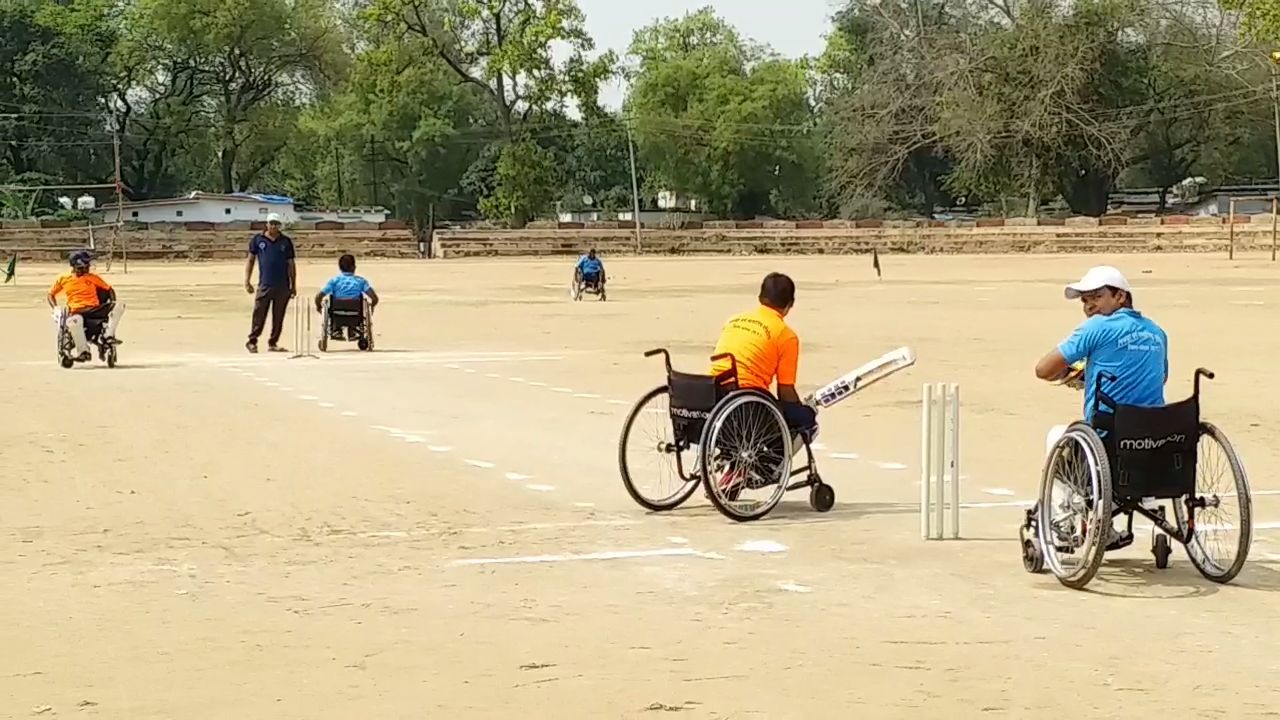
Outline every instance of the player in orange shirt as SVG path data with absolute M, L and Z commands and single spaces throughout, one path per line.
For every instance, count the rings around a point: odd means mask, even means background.
M 58 294 L 65 293 L 68 312 L 67 327 L 74 342 L 78 362 L 84 362 L 91 359 L 86 332 L 86 321 L 105 323 L 101 335 L 107 342 L 116 343 L 115 330 L 124 309 L 123 304 L 116 303 L 116 292 L 105 280 L 90 271 L 91 256 L 88 251 L 81 250 L 72 253 L 70 260 L 72 271 L 61 275 L 50 288 L 47 299 L 50 307 L 56 307 Z
M 794 304 L 795 285 L 791 278 L 781 273 L 770 273 L 763 280 L 758 298 L 760 304 L 754 309 L 730 318 L 724 327 L 713 354 L 732 354 L 736 362 L 739 388 L 769 392 L 776 378 L 776 398 L 789 426 L 795 431 L 806 434 L 810 442 L 817 434 L 816 410 L 803 402 L 795 389 L 800 348 L 798 336 L 784 321 Z M 713 364 L 711 374 L 718 374 L 729 369 L 731 363 L 726 359 Z

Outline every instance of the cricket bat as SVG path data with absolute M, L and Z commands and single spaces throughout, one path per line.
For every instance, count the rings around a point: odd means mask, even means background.
M 805 403 L 816 408 L 825 408 L 830 407 L 861 391 L 867 387 L 915 364 L 916 356 L 912 349 L 904 346 L 887 353 L 876 359 L 869 362 L 822 387 L 805 399 Z

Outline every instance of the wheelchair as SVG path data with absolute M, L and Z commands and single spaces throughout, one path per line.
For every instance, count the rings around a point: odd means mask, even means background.
M 1038 501 L 1027 513 L 1019 532 L 1024 569 L 1035 574 L 1047 567 L 1065 587 L 1082 589 L 1095 577 L 1106 551 L 1122 549 L 1133 541 L 1133 515 L 1142 515 L 1153 524 L 1152 551 L 1157 569 L 1169 567 L 1170 539 L 1183 545 L 1193 566 L 1209 581 L 1227 584 L 1243 569 L 1251 543 L 1252 527 L 1250 490 L 1244 467 L 1223 431 L 1199 417 L 1200 378 L 1214 379 L 1214 373 L 1200 367 L 1195 373 L 1193 394 L 1188 399 L 1161 407 L 1141 407 L 1118 404 L 1102 392 L 1102 380 L 1114 382 L 1115 377 L 1105 372 L 1097 379 L 1093 423 L 1074 422 L 1050 449 L 1043 472 Z M 1115 517 L 1127 515 L 1127 534 L 1118 536 L 1110 548 L 1108 538 Z M 1173 519 L 1168 518 L 1165 506 L 1147 507 L 1162 499 L 1172 505 Z M 1230 484 L 1218 484 L 1212 474 L 1229 475 Z M 1219 536 L 1237 532 L 1234 543 Z M 1236 509 L 1235 518 L 1222 517 Z M 1113 412 L 1098 412 L 1104 405 Z
M 115 303 L 105 291 L 99 291 L 100 308 L 95 312 L 95 316 L 84 318 L 86 340 L 92 348 L 97 350 L 99 360 L 105 362 L 109 368 L 115 368 L 118 358 L 118 340 L 105 338 L 103 334 L 109 315 L 114 308 Z M 57 329 L 57 354 L 60 366 L 65 369 L 72 368 L 78 360 L 75 350 L 75 344 L 67 324 L 71 314 L 67 306 L 59 305 L 54 311 L 54 318 Z
M 590 293 L 596 294 L 600 301 L 607 301 L 606 284 L 606 280 L 602 277 L 590 281 L 584 280 L 582 273 L 578 268 L 575 268 L 572 282 L 570 290 L 570 295 L 574 301 L 582 301 L 584 294 Z
M 360 351 L 374 351 L 373 308 L 367 297 L 363 296 L 358 298 L 348 299 L 336 299 L 328 295 L 322 300 L 320 336 L 317 341 L 317 347 L 322 352 L 327 352 L 330 341 L 348 342 L 355 341 Z
M 828 512 L 834 505 L 834 490 L 818 475 L 809 434 L 790 429 L 776 400 L 765 391 L 738 388 L 736 359 L 727 354 L 711 357 L 712 362 L 729 359 L 731 368 L 718 375 L 687 374 L 673 370 L 667 349 L 646 351 L 645 357 L 664 356 L 667 381 L 644 395 L 627 415 L 619 441 L 619 468 L 624 485 L 635 502 L 652 511 L 670 511 L 682 505 L 701 484 L 708 498 L 721 514 L 737 522 L 758 520 L 772 511 L 787 491 L 808 488 L 810 504 L 816 512 Z M 795 444 L 803 443 L 807 459 L 802 466 L 792 469 Z M 656 480 L 660 488 L 653 492 L 645 480 Z

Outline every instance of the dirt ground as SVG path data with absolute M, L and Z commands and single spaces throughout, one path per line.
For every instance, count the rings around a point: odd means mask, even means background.
M 566 291 L 572 260 L 361 263 L 385 302 L 376 315 L 378 351 L 362 355 L 346 344 L 318 359 L 244 352 L 250 307 L 238 264 L 138 264 L 106 274 L 127 304 L 120 366 L 57 367 L 45 290 L 59 266 L 20 265 L 17 285 L 0 286 L 0 543 L 0 717 L 219 718 L 936 718 L 1114 717 L 1159 705 L 1201 717 L 1241 718 L 1279 714 L 1280 452 L 1269 440 L 1276 418 L 1280 267 L 1263 258 L 1184 256 L 884 257 L 881 281 L 866 258 L 609 259 L 610 301 L 571 303 Z M 1022 571 L 1016 539 L 1024 503 L 1034 496 L 1047 428 L 1079 415 L 1080 394 L 1035 381 L 1033 363 L 1081 319 L 1079 307 L 1062 299 L 1061 285 L 1106 260 L 1129 272 L 1139 304 L 1172 338 L 1171 400 L 1188 394 L 1195 366 L 1219 373 L 1205 388 L 1204 415 L 1224 428 L 1244 458 L 1256 494 L 1251 562 L 1232 586 L 1203 581 L 1178 547 L 1170 570 L 1154 571 L 1147 535 L 1109 560 L 1085 593 Z M 811 388 L 902 344 L 918 351 L 918 365 L 823 413 L 820 468 L 838 493 L 835 510 L 818 516 L 796 492 L 765 521 L 738 525 L 719 516 L 701 495 L 667 516 L 643 512 L 622 489 L 616 442 L 629 404 L 662 380 L 661 362 L 641 352 L 667 346 L 682 368 L 700 370 L 725 317 L 752 304 L 761 276 L 773 268 L 793 274 L 800 288 L 792 323 L 803 340 L 802 384 Z M 927 543 L 919 538 L 919 407 L 922 382 L 959 382 L 962 394 L 963 540 Z M 312 295 L 335 268 L 331 259 L 299 266 L 304 295 Z

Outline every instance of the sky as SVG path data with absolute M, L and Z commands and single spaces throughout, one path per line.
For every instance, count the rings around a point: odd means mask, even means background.
M 665 17 L 678 17 L 706 6 L 712 7 L 718 15 L 736 27 L 742 35 L 771 46 L 776 51 L 785 56 L 817 55 L 822 51 L 831 16 L 844 3 L 839 0 L 577 0 L 586 18 L 586 29 L 595 40 L 598 51 L 612 49 L 622 58 L 635 30 Z M 619 81 L 602 88 L 600 100 L 607 108 L 620 108 L 625 88 Z

